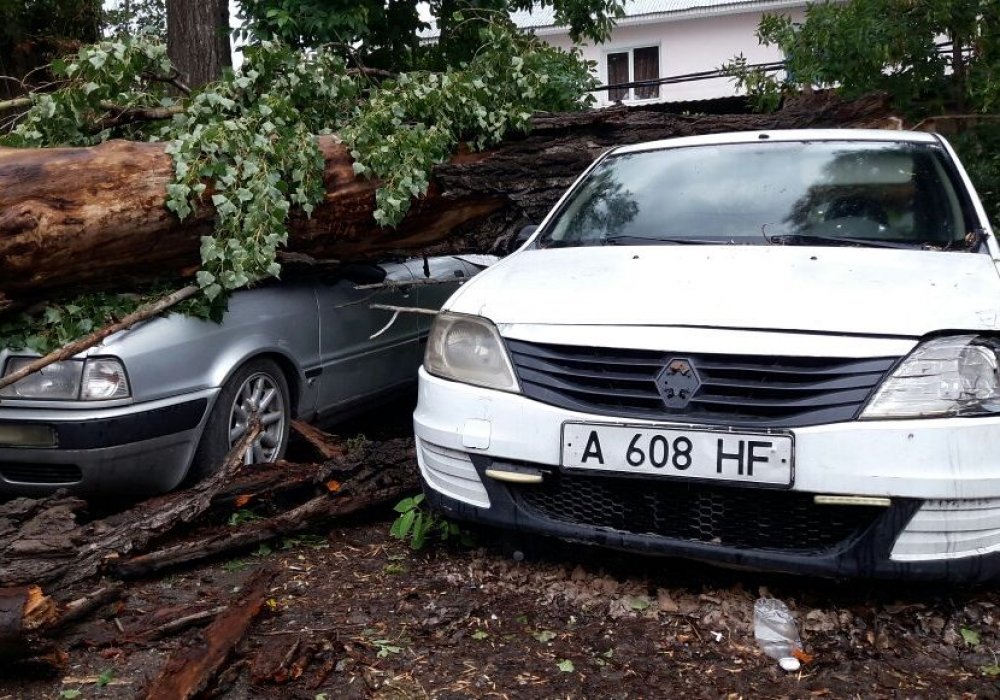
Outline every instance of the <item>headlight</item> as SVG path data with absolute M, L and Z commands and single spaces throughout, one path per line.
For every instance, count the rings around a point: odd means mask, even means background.
M 54 363 L 1 390 L 0 397 L 9 398 L 59 400 L 101 400 L 127 398 L 131 395 L 123 364 L 118 360 L 110 358 L 94 358 L 86 360 L 71 360 Z M 5 367 L 4 376 L 12 374 L 36 359 L 31 357 L 10 358 Z
M 81 394 L 81 400 L 104 400 L 126 398 L 130 396 L 129 384 L 122 363 L 116 359 L 106 358 L 95 358 L 87 361 L 83 375 Z
M 883 384 L 862 414 L 862 418 L 890 418 L 977 415 L 1000 413 L 1000 375 L 998 357 L 1000 353 L 1000 341 L 982 336 L 965 335 L 934 339 L 923 344 L 913 351 Z
M 444 378 L 485 387 L 515 392 L 520 390 L 501 338 L 493 323 L 483 318 L 445 312 L 437 316 L 430 332 L 425 359 L 425 367 L 429 373 Z

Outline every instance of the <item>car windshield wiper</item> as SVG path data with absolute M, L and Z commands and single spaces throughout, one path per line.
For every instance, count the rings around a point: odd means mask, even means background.
M 732 241 L 709 239 L 687 238 L 656 237 L 621 235 L 617 235 L 607 237 L 601 240 L 601 245 L 670 245 L 674 244 L 679 245 L 729 245 Z
M 839 246 L 852 246 L 899 249 L 921 249 L 926 245 L 922 242 L 916 242 L 890 241 L 877 239 L 837 237 L 808 234 L 779 234 L 766 237 L 768 242 L 774 244 L 808 245 L 813 244 L 831 244 Z

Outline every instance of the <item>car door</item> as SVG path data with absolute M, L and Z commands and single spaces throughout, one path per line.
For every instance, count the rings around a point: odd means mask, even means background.
M 418 352 L 414 347 L 418 329 L 415 314 L 402 313 L 389 325 L 394 313 L 370 308 L 372 304 L 400 306 L 413 306 L 412 288 L 408 286 L 394 287 L 391 283 L 410 282 L 413 278 L 406 264 L 391 263 L 380 266 L 386 271 L 385 281 L 373 290 L 342 278 L 323 280 L 318 285 L 320 324 L 320 351 L 322 366 L 320 381 L 319 411 L 322 417 L 350 407 L 413 378 Z

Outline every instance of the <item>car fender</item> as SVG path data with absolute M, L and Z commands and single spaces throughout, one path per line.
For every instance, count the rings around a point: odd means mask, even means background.
M 305 371 L 286 343 L 265 334 L 250 334 L 227 346 L 220 354 L 215 357 L 208 372 L 208 376 L 213 387 L 221 388 L 236 371 L 245 363 L 257 357 L 266 356 L 276 357 L 288 380 L 295 415 L 307 414 L 315 405 L 315 395 L 305 375 Z

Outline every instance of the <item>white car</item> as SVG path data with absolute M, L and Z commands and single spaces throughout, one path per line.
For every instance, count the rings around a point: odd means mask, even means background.
M 945 140 L 935 135 L 893 131 L 813 130 L 721 134 L 625 146 L 603 155 L 584 173 L 520 250 L 461 288 L 444 306 L 431 331 L 414 419 L 420 467 L 428 502 L 451 517 L 628 550 L 674 555 L 726 565 L 830 576 L 876 576 L 980 580 L 1000 573 L 1000 251 L 968 176 Z

